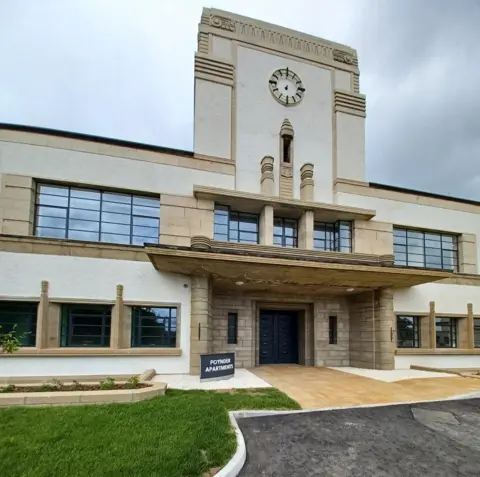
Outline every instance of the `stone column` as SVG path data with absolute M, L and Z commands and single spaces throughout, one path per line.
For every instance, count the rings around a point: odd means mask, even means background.
M 112 310 L 111 323 L 111 328 L 110 347 L 113 349 L 118 349 L 122 348 L 123 341 L 122 338 L 122 328 L 124 307 L 123 300 L 123 293 L 124 289 L 123 285 L 118 284 L 116 288 L 116 299 L 115 304 Z
M 40 298 L 37 313 L 36 340 L 36 348 L 46 348 L 48 345 L 48 326 L 49 304 L 48 294 L 49 286 L 49 282 L 44 280 L 40 282 L 41 284 Z
M 386 288 L 378 290 L 378 305 L 375 311 L 375 369 L 390 370 L 394 369 L 394 356 L 392 338 L 393 322 L 394 318 L 393 301 L 393 290 Z
M 473 349 L 475 348 L 474 337 L 474 325 L 473 304 L 468 302 L 467 307 L 467 311 L 468 315 L 467 320 L 467 345 L 468 349 Z
M 300 196 L 301 200 L 306 201 L 314 201 L 314 186 L 313 171 L 314 165 L 310 163 L 305 163 L 300 170 L 301 177 L 300 192 Z
M 314 245 L 313 237 L 314 231 L 314 216 L 313 211 L 305 211 L 302 215 L 299 221 L 299 239 L 298 248 L 312 250 Z
M 261 194 L 271 196 L 275 195 L 275 188 L 274 177 L 274 158 L 270 156 L 265 156 L 261 162 Z
M 458 242 L 459 254 L 458 252 L 459 264 L 459 272 L 464 273 L 477 274 L 477 253 L 476 236 L 473 234 L 462 234 L 459 238 Z
M 195 375 L 200 375 L 200 355 L 212 352 L 213 344 L 212 321 L 211 298 L 212 297 L 210 280 L 208 276 L 192 276 L 191 283 L 191 311 L 190 334 L 190 374 Z
M 436 330 L 435 309 L 435 302 L 433 301 L 429 303 L 429 320 L 430 342 L 430 348 L 435 350 L 436 346 Z
M 269 205 L 265 205 L 260 216 L 259 229 L 260 236 L 259 238 L 260 244 L 265 245 L 273 245 L 273 224 L 274 220 L 273 206 Z

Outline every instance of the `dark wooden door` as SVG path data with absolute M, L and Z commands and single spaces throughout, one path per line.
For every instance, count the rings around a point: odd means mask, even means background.
M 288 363 L 298 363 L 298 325 L 296 312 L 272 311 L 260 311 L 260 337 L 259 364 Z

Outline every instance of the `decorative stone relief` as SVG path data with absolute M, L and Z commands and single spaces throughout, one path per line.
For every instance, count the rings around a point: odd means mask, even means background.
M 215 15 L 211 17 L 210 21 L 210 25 L 214 27 L 218 28 L 232 32 L 235 32 L 235 25 L 234 21 L 228 18 L 220 16 Z
M 357 61 L 355 57 L 349 53 L 346 52 L 341 50 L 335 49 L 333 51 L 333 59 L 338 62 L 344 63 L 350 65 L 355 65 Z
M 314 165 L 311 163 L 305 163 L 300 170 L 301 175 L 300 196 L 301 200 L 308 201 L 314 201 L 314 182 L 313 175 Z
M 291 166 L 282 166 L 281 169 L 281 176 L 287 178 L 291 178 L 293 177 L 292 168 Z
M 289 136 L 293 137 L 294 136 L 294 132 L 293 127 L 289 120 L 286 117 L 283 122 L 281 128 L 280 134 L 282 137 L 285 136 Z
M 274 196 L 274 158 L 270 156 L 265 156 L 261 162 L 261 193 L 265 195 Z

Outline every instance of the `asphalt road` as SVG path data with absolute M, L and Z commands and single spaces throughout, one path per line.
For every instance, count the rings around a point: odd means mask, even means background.
M 293 477 L 300 476 L 359 477 L 384 476 L 394 477 L 433 476 L 437 477 L 480 476 L 480 399 L 471 399 L 430 403 L 315 412 L 239 419 L 239 424 L 245 438 L 247 449 L 247 461 L 239 476 L 245 477 Z

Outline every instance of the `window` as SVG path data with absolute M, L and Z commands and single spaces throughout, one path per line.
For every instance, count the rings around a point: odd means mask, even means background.
M 480 319 L 474 319 L 474 344 L 475 348 L 480 348 Z
M 291 163 L 291 153 L 292 141 L 292 137 L 286 135 L 282 137 L 283 153 L 283 154 L 282 158 L 283 162 L 288 164 Z
M 259 232 L 258 215 L 254 214 L 242 213 L 233 211 L 227 206 L 216 205 L 214 219 L 214 239 L 219 241 L 249 243 L 259 243 Z
M 36 335 L 37 315 L 38 303 L 4 301 L 0 301 L 0 333 L 8 333 L 14 329 L 18 336 L 24 334 L 20 341 L 22 347 L 34 347 L 36 343 Z
M 79 305 L 62 305 L 61 336 L 60 345 L 63 347 L 110 347 L 111 306 L 105 305 Z
M 298 225 L 297 220 L 293 219 L 280 218 L 276 217 L 274 219 L 274 244 L 277 245 L 294 248 L 298 246 Z
M 419 317 L 413 316 L 397 316 L 397 348 L 418 348 L 420 343 L 419 324 Z
M 405 266 L 433 268 L 456 271 L 458 268 L 457 236 L 449 234 L 424 232 L 422 231 L 394 228 L 394 244 L 395 264 Z
M 456 319 L 452 318 L 436 318 L 436 346 L 439 348 L 456 348 L 457 346 L 456 335 L 457 337 L 457 324 Z
M 36 199 L 36 214 L 35 235 L 42 237 L 65 238 L 76 240 L 95 241 L 112 243 L 141 245 L 146 242 L 153 243 L 158 243 L 159 231 L 159 219 L 160 203 L 159 198 L 64 186 L 39 184 Z
M 329 316 L 329 344 L 337 344 L 337 316 Z
M 134 307 L 132 310 L 132 347 L 175 347 L 177 336 L 177 308 L 173 307 Z
M 238 314 L 236 313 L 228 313 L 228 321 L 227 342 L 229 344 L 237 344 L 237 334 L 238 318 Z
M 351 223 L 346 221 L 339 221 L 335 222 L 314 222 L 314 249 L 326 251 L 349 252 L 352 250 L 351 243 Z

